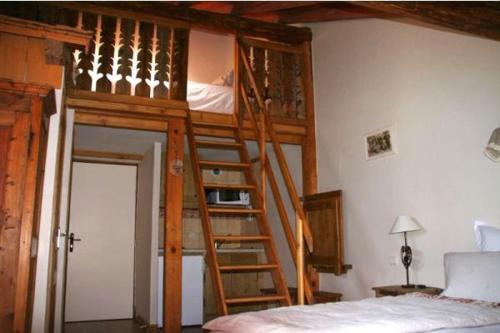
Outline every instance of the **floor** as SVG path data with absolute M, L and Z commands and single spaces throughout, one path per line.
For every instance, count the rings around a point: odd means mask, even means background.
M 107 321 L 79 322 L 70 323 L 66 323 L 64 331 L 66 333 L 143 333 L 146 331 L 140 327 L 134 320 L 111 320 Z M 185 327 L 182 329 L 182 333 L 201 333 L 204 331 L 199 327 Z

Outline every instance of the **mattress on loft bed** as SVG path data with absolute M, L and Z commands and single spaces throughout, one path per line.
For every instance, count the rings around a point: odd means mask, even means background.
M 227 114 L 232 114 L 234 109 L 234 104 L 233 89 L 232 87 L 210 84 L 201 83 L 192 81 L 188 81 L 188 88 L 187 101 L 191 110 L 203 111 Z

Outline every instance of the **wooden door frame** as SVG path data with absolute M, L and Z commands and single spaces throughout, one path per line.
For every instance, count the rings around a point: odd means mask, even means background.
M 170 110 L 181 117 L 151 115 L 139 117 L 135 114 L 124 114 L 124 112 L 113 112 L 97 109 L 90 110 L 86 109 L 75 109 L 74 125 L 90 125 L 104 127 L 138 130 L 145 130 L 165 133 L 167 141 L 167 149 L 165 167 L 165 191 L 164 226 L 165 234 L 163 246 L 165 250 L 165 262 L 163 270 L 164 283 L 163 306 L 163 325 L 165 332 L 174 333 L 180 333 L 181 328 L 182 276 L 182 219 L 183 197 L 183 174 L 182 167 L 184 152 L 185 115 L 188 103 L 184 103 L 186 108 L 181 112 L 177 109 Z

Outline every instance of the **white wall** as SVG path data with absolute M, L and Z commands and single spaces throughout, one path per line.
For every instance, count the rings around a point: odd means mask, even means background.
M 313 53 L 320 191 L 339 189 L 344 190 L 345 243 L 346 262 L 355 267 L 340 279 L 328 274 L 321 274 L 321 289 L 343 292 L 346 300 L 372 296 L 371 286 L 404 283 L 404 270 L 400 263 L 391 266 L 389 257 L 397 255 L 403 240 L 400 235 L 387 235 L 395 217 L 401 213 L 416 217 L 426 231 L 409 234 L 409 241 L 414 250 L 415 260 L 410 273 L 413 282 L 443 287 L 444 282 L 442 264 L 443 253 L 450 251 L 475 251 L 472 225 L 476 218 L 500 225 L 500 165 L 492 162 L 483 155 L 483 150 L 493 129 L 500 125 L 500 42 L 394 22 L 371 19 L 313 24 Z M 392 124 L 397 128 L 398 153 L 391 157 L 370 161 L 365 160 L 363 135 L 368 132 Z
M 234 36 L 230 35 L 219 34 L 197 30 L 191 30 L 190 34 L 188 64 L 188 80 L 206 83 L 210 83 L 226 72 L 234 68 Z
M 158 240 L 160 192 L 161 145 L 159 142 L 153 144 L 150 150 L 145 154 L 143 159 L 139 164 L 137 168 L 137 186 L 135 234 L 134 267 L 134 297 L 135 317 L 139 318 L 147 324 L 152 325 L 157 324 L 157 289 L 158 283 L 157 279 L 158 275 Z

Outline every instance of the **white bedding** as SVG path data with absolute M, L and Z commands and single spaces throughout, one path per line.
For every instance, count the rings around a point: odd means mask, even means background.
M 187 90 L 188 94 L 187 99 L 190 110 L 204 111 L 228 114 L 232 114 L 234 109 L 234 104 L 233 89 L 232 87 L 201 83 L 193 81 L 188 81 L 188 86 Z
M 464 303 L 453 300 L 419 294 L 411 294 L 395 297 L 371 298 L 354 302 L 342 302 L 302 306 L 284 307 L 268 310 L 221 317 L 207 323 L 203 328 L 219 333 L 225 332 L 242 333 L 301 333 L 305 332 L 330 333 L 355 333 L 359 332 L 384 333 L 400 333 L 427 332 L 442 329 L 452 329 L 472 327 L 478 327 L 500 324 L 500 308 L 492 306 L 491 303 Z M 489 330 L 485 327 L 485 332 L 494 332 Z

